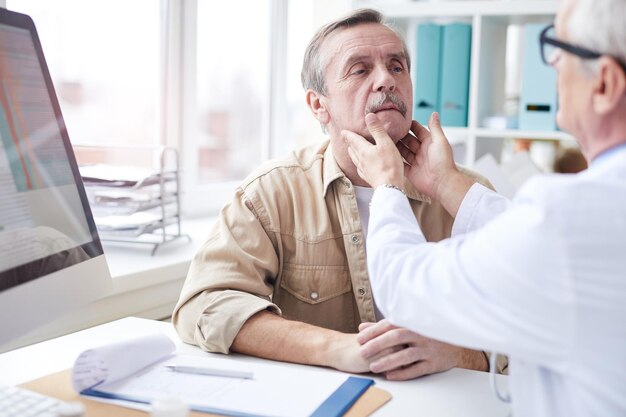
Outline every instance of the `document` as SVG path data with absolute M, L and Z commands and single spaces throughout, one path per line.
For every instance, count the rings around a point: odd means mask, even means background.
M 188 404 L 192 410 L 235 416 L 297 417 L 302 416 L 341 416 L 374 381 L 370 379 L 352 377 L 319 369 L 304 369 L 277 363 L 250 363 L 231 358 L 216 358 L 212 355 L 202 356 L 175 354 L 175 346 L 167 336 L 160 334 L 84 351 L 77 359 L 72 371 L 72 381 L 75 390 L 83 395 L 146 404 L 157 398 L 177 397 Z M 173 371 L 172 366 L 225 370 L 228 375 L 221 376 Z M 244 373 L 246 377 L 232 377 Z

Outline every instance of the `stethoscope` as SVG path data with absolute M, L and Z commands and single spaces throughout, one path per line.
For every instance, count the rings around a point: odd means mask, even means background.
M 511 403 L 511 397 L 509 392 L 504 393 L 500 391 L 499 387 L 498 387 L 496 379 L 497 355 L 495 352 L 492 352 L 490 357 L 489 364 L 489 370 L 490 376 L 489 376 L 491 388 L 496 397 L 501 401 L 507 403 Z

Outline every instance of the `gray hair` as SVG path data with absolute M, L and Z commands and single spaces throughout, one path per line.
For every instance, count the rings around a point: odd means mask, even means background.
M 383 25 L 394 31 L 402 43 L 409 68 L 410 68 L 409 54 L 405 43 L 402 37 L 384 21 L 384 16 L 378 11 L 371 9 L 359 9 L 338 20 L 331 22 L 320 28 L 311 40 L 305 52 L 301 74 L 301 81 L 305 90 L 310 89 L 321 94 L 326 94 L 326 87 L 324 73 L 326 63 L 322 61 L 321 51 L 321 47 L 326 38 L 335 31 L 342 28 L 354 27 L 362 24 L 375 23 Z
M 572 41 L 579 45 L 602 54 L 610 55 L 619 61 L 622 65 L 626 65 L 626 0 L 577 0 L 567 23 L 567 29 Z M 581 65 L 590 75 L 598 72 L 597 60 L 581 60 Z

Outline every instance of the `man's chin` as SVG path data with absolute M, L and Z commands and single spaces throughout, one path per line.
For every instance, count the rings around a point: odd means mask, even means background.
M 391 118 L 387 118 L 379 117 L 379 119 L 382 123 L 385 130 L 394 142 L 398 142 L 399 140 L 403 138 L 407 135 L 410 128 L 411 122 L 404 119 L 398 112 L 398 117 Z

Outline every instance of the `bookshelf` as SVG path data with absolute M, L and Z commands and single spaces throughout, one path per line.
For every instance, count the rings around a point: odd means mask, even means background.
M 412 61 L 415 62 L 416 40 L 417 28 L 420 23 L 431 22 L 443 24 L 456 22 L 471 23 L 472 33 L 468 108 L 468 127 L 443 127 L 452 144 L 464 144 L 465 148 L 464 157 L 459 162 L 471 167 L 475 161 L 485 151 L 480 147 L 493 148 L 494 142 L 517 138 L 552 141 L 570 146 L 575 143 L 572 136 L 562 131 L 544 131 L 509 129 L 496 129 L 485 127 L 484 121 L 487 116 L 506 114 L 506 102 L 512 100 L 506 96 L 507 40 L 509 26 L 536 23 L 548 24 L 552 22 L 558 9 L 558 1 L 550 0 L 420 1 L 402 0 L 353 0 L 353 8 L 367 7 L 376 9 L 384 13 L 388 21 L 404 36 Z M 415 65 L 412 65 L 412 77 L 415 81 Z

